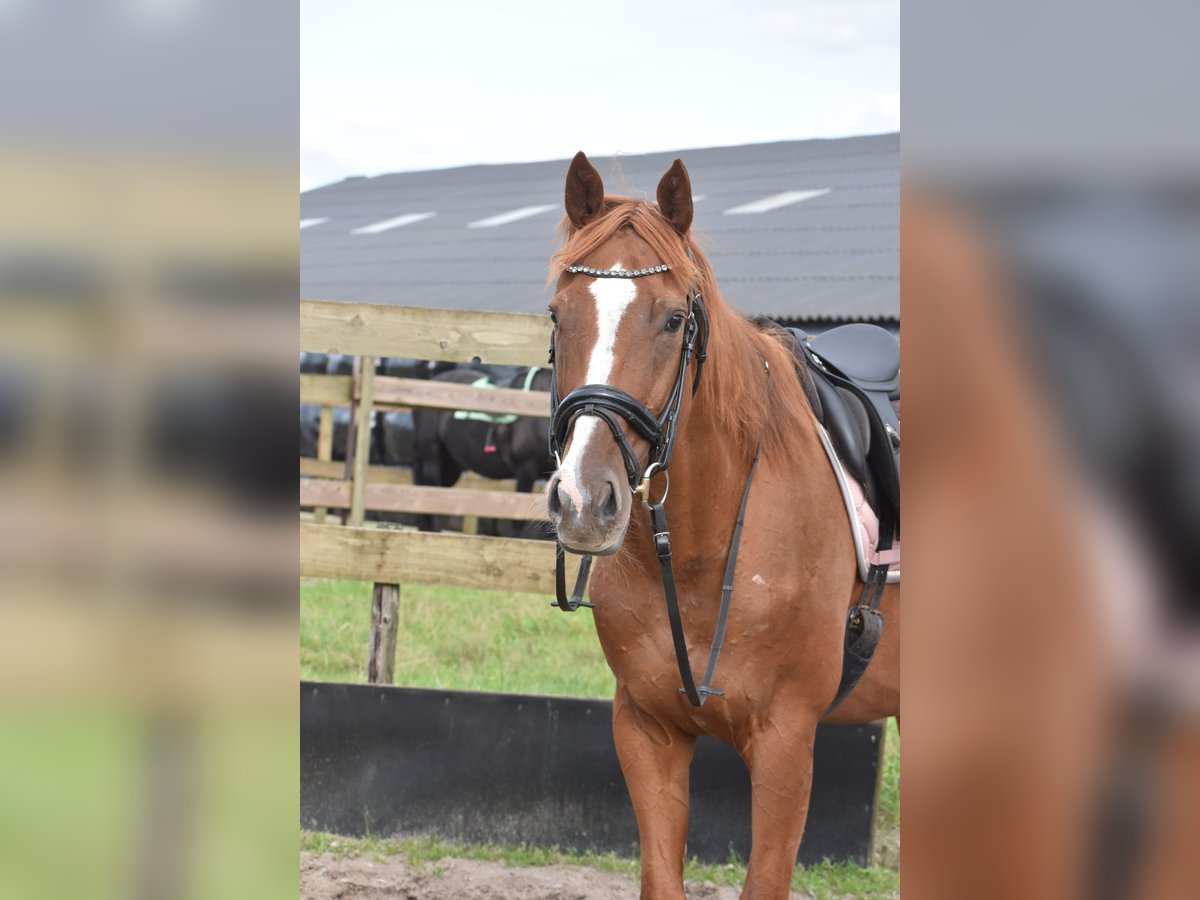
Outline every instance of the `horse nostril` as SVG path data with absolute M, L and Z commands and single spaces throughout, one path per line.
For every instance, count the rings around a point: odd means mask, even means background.
M 548 492 L 548 510 L 552 516 L 560 516 L 562 511 L 562 505 L 560 495 L 560 482 L 555 482 Z
M 611 481 L 607 483 L 608 490 L 606 498 L 602 508 L 602 512 L 605 518 L 612 519 L 616 517 L 618 509 L 615 485 Z

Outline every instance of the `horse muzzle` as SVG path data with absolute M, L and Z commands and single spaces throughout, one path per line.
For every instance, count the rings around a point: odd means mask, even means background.
M 557 532 L 558 539 L 564 548 L 572 552 L 593 555 L 611 555 L 619 549 L 629 523 L 632 501 L 632 495 L 625 485 L 624 478 L 615 472 L 588 477 L 559 469 L 548 482 L 546 491 L 548 512 Z

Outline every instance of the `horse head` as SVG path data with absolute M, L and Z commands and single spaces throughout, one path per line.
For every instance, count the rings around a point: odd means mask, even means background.
M 682 389 L 694 347 L 703 358 L 703 308 L 694 287 L 695 274 L 686 241 L 694 212 L 690 181 L 681 160 L 676 160 L 657 185 L 657 206 L 627 197 L 605 197 L 600 174 L 581 152 L 571 162 L 565 185 L 566 243 L 555 259 L 559 274 L 549 311 L 554 324 L 552 349 L 556 383 L 556 410 L 551 440 L 560 462 L 547 487 L 548 510 L 563 546 L 576 552 L 605 556 L 618 551 L 629 524 L 635 490 L 656 472 L 666 469 L 678 419 L 691 394 Z

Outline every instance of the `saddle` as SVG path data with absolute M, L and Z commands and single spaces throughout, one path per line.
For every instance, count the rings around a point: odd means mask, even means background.
M 785 331 L 790 337 L 799 375 L 816 416 L 823 424 L 845 469 L 862 485 L 868 502 L 880 518 L 882 539 L 885 522 L 897 533 L 899 528 L 900 400 L 900 354 L 898 340 L 883 327 L 853 322 L 812 337 L 796 327 Z
M 812 338 L 798 329 L 789 329 L 797 362 L 797 372 L 816 415 L 823 424 L 842 466 L 859 481 L 878 520 L 878 550 L 891 549 L 899 536 L 900 520 L 899 475 L 899 378 L 900 358 L 898 341 L 883 328 L 863 323 L 844 325 Z M 827 713 L 836 708 L 854 689 L 871 662 L 883 630 L 884 620 L 879 608 L 883 589 L 888 579 L 889 564 L 881 562 L 869 566 L 857 604 L 848 609 L 841 681 Z

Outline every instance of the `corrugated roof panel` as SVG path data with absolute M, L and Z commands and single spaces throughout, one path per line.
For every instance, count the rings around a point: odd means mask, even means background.
M 784 319 L 899 319 L 899 134 L 833 140 L 803 141 L 692 150 L 593 160 L 610 192 L 653 197 L 657 181 L 677 156 L 685 160 L 696 194 L 706 198 L 696 206 L 694 226 L 712 261 L 726 299 L 744 312 Z M 545 282 L 549 261 L 558 244 L 556 233 L 567 160 L 470 167 L 350 179 L 301 194 L 302 217 L 331 219 L 331 225 L 302 230 L 301 295 L 326 299 L 531 312 L 542 312 L 549 297 Z M 721 211 L 790 192 L 825 189 L 830 192 L 754 214 L 724 216 Z M 437 216 L 415 225 L 353 236 L 349 232 L 392 218 L 399 209 L 437 210 Z M 540 211 L 495 227 L 467 227 L 471 224 L 534 208 Z

